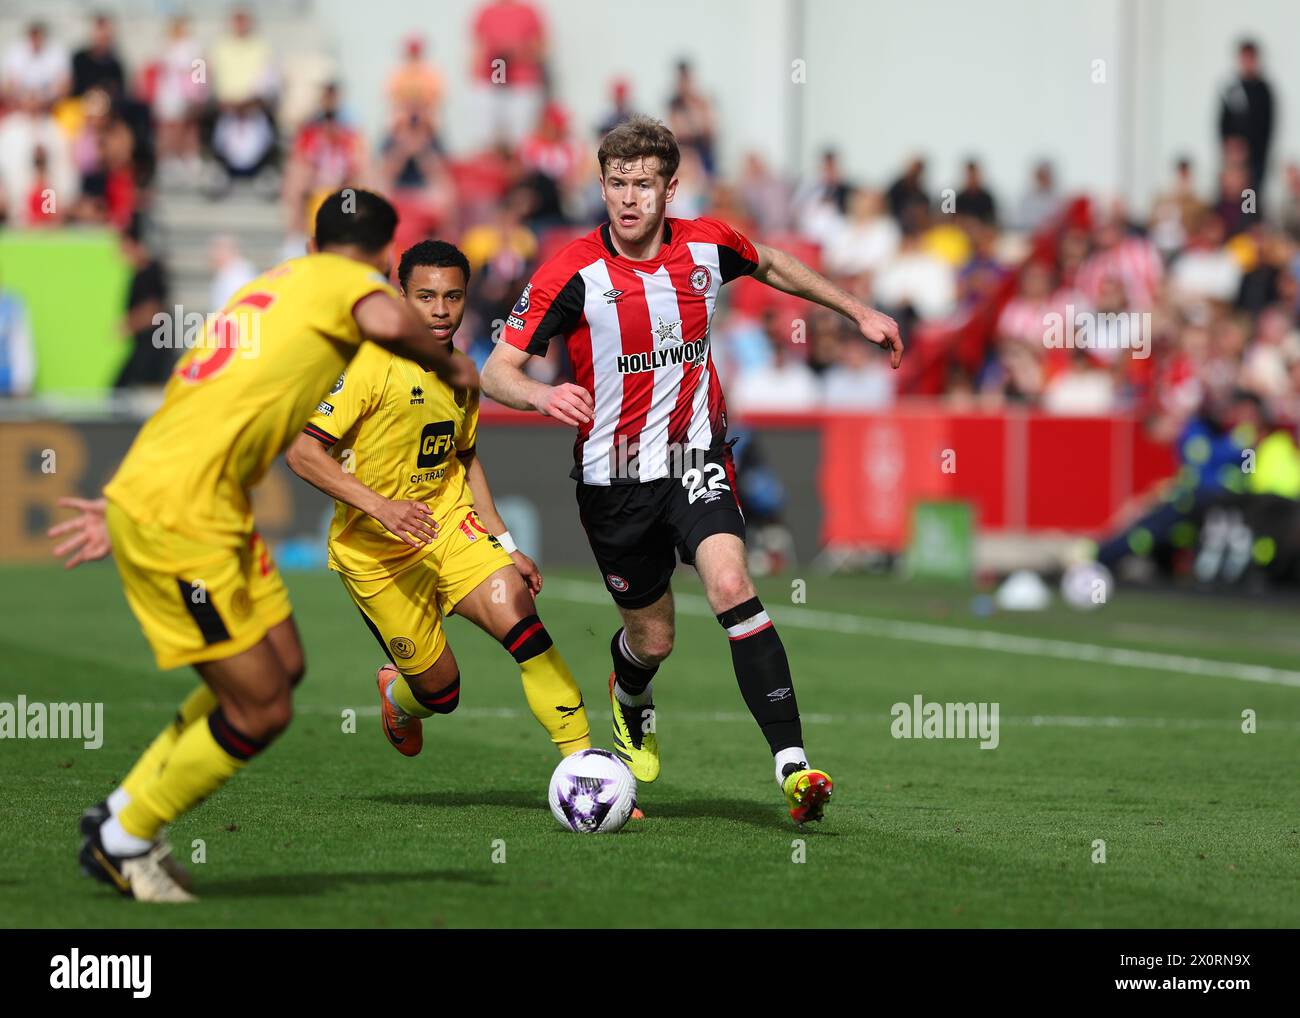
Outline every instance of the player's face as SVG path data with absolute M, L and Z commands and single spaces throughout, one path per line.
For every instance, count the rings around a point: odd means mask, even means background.
M 601 180 L 602 191 L 612 230 L 619 240 L 633 246 L 642 244 L 658 232 L 665 216 L 667 203 L 671 201 L 677 184 L 676 179 L 667 182 L 659 171 L 659 161 L 653 157 L 636 159 L 621 163 L 610 161 Z
M 466 305 L 466 281 L 460 267 L 416 266 L 411 272 L 404 295 L 406 301 L 425 323 L 437 339 L 449 343 L 462 322 Z

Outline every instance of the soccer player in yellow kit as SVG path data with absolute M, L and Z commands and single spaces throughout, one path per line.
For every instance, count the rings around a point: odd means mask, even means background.
M 70 535 L 54 554 L 73 552 L 68 567 L 113 553 L 129 602 L 163 670 L 192 664 L 203 680 L 109 799 L 83 813 L 80 864 L 86 873 L 141 901 L 188 902 L 187 878 L 159 835 L 163 827 L 213 793 L 284 730 L 290 722 L 292 689 L 304 672 L 304 657 L 283 583 L 255 529 L 248 492 L 301 429 L 325 391 L 368 338 L 422 362 L 453 385 L 476 386 L 473 364 L 433 337 L 387 282 L 396 214 L 389 202 L 369 192 L 347 188 L 326 198 L 316 217 L 313 253 L 273 268 L 236 293 L 197 345 L 182 358 L 165 391 L 162 405 L 141 429 L 101 500 L 75 503 L 81 516 L 53 529 L 52 536 Z
M 543 584 L 535 563 L 517 549 L 495 507 L 476 445 L 479 394 L 447 385 L 417 363 L 373 345 L 360 351 L 286 453 L 286 463 L 299 475 L 337 501 L 328 544 L 329 561 L 390 660 L 376 674 L 384 733 L 401 754 L 415 757 L 423 746 L 422 719 L 454 711 L 461 695 L 459 668 L 443 631 L 442 618 L 455 611 L 499 641 L 518 663 L 528 705 L 563 755 L 590 747 L 587 717 L 578 685 L 536 612 L 533 598 Z M 403 253 L 398 273 L 403 295 L 437 341 L 449 347 L 464 315 L 470 267 L 464 254 L 448 242 L 425 240 Z

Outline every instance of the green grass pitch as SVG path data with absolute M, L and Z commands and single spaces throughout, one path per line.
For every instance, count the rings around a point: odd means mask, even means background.
M 207 861 L 192 866 L 201 903 L 187 907 L 134 905 L 78 874 L 76 820 L 81 807 L 104 796 L 191 686 L 192 672 L 157 673 L 108 564 L 69 573 L 42 567 L 0 569 L 0 701 L 103 701 L 105 743 L 95 752 L 68 741 L 1 741 L 0 925 L 68 927 L 189 926 L 413 927 L 502 926 L 1294 926 L 1300 918 L 1300 795 L 1295 753 L 1300 730 L 1299 639 L 1294 606 L 1122 592 L 1100 612 L 977 618 L 969 612 L 970 591 L 889 581 L 808 578 L 805 604 L 791 604 L 791 580 L 764 581 L 759 590 L 778 621 L 794 668 L 808 749 L 837 782 L 826 822 L 797 831 L 786 818 L 764 742 L 742 706 L 722 632 L 704 609 L 694 575 L 679 573 L 679 645 L 656 683 L 664 773 L 640 794 L 648 818 L 610 837 L 575 837 L 554 823 L 544 796 L 555 753 L 524 705 L 515 666 L 500 647 L 459 619 L 448 626 L 464 679 L 460 712 L 427 722 L 424 754 L 408 761 L 391 750 L 379 731 L 372 680 L 379 653 L 334 576 L 310 573 L 287 576 L 310 662 L 293 726 L 278 744 L 169 832 L 182 861 L 203 841 Z M 617 616 L 590 574 L 554 572 L 539 602 L 542 616 L 582 683 L 597 745 L 608 746 L 607 643 Z M 891 738 L 890 706 L 921 693 L 927 701 L 999 702 L 1000 746 L 982 751 L 975 742 Z M 979 632 L 1034 638 L 974 646 Z M 356 734 L 343 732 L 345 709 L 358 710 Z M 1256 711 L 1258 732 L 1242 733 L 1244 710 Z M 1105 863 L 1094 862 L 1096 840 L 1105 841 Z

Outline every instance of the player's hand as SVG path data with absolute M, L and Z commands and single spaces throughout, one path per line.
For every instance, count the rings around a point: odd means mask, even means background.
M 897 322 L 889 316 L 868 307 L 863 307 L 856 320 L 860 331 L 865 338 L 890 352 L 892 369 L 900 368 L 904 347 Z
M 510 557 L 527 584 L 530 592 L 534 597 L 538 595 L 542 588 L 542 576 L 539 569 L 534 561 L 522 552 L 516 550 L 510 553 Z
M 590 393 L 583 387 L 573 383 L 563 383 L 555 386 L 542 386 L 533 403 L 538 412 L 568 424 L 577 426 L 590 422 L 594 413 L 594 402 Z
M 419 501 L 395 500 L 387 500 L 375 515 L 388 531 L 412 547 L 420 548 L 435 540 L 438 536 L 439 528 L 426 504 Z
M 52 554 L 61 558 L 72 553 L 64 564 L 64 569 L 71 569 L 82 563 L 103 559 L 111 552 L 111 542 L 105 519 L 106 500 L 102 498 L 94 500 L 69 497 L 62 497 L 57 500 L 58 507 L 78 510 L 79 516 L 49 528 L 46 535 L 51 538 L 67 537 L 64 541 L 54 547 Z

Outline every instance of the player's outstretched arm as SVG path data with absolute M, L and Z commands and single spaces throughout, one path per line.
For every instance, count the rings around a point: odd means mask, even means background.
M 519 410 L 531 410 L 575 426 L 590 422 L 594 409 L 594 402 L 588 390 L 572 382 L 551 386 L 528 377 L 523 368 L 531 355 L 504 342 L 498 342 L 484 366 L 482 378 L 483 392 L 498 403 Z
M 53 555 L 60 558 L 72 554 L 64 563 L 64 569 L 71 569 L 82 563 L 99 560 L 107 556 L 111 550 L 111 541 L 105 520 L 106 500 L 102 498 L 91 500 L 69 497 L 62 497 L 57 500 L 58 507 L 77 510 L 79 514 L 74 518 L 49 528 L 46 535 L 51 538 L 65 538 L 51 550 Z
M 472 494 L 475 511 L 488 532 L 499 537 L 508 534 L 508 530 L 496 507 L 481 461 L 473 448 L 457 455 L 466 469 L 466 482 Z M 527 555 L 503 541 L 515 565 L 534 596 L 541 592 L 542 576 L 535 562 Z
M 890 352 L 892 368 L 900 367 L 903 354 L 903 345 L 896 320 L 869 307 L 784 251 L 760 244 L 755 246 L 760 260 L 753 277 L 778 290 L 812 301 L 835 311 L 854 322 L 863 336 Z
M 363 335 L 375 342 L 381 344 L 435 372 L 444 382 L 455 387 L 477 390 L 479 386 L 477 370 L 471 360 L 437 339 L 407 306 L 386 293 L 376 291 L 359 301 L 352 312 Z
M 427 505 L 420 501 L 388 500 L 360 481 L 337 461 L 318 440 L 300 433 L 285 453 L 286 464 L 300 477 L 329 496 L 363 512 L 382 523 L 388 531 L 412 547 L 421 547 L 436 539 L 438 528 Z

